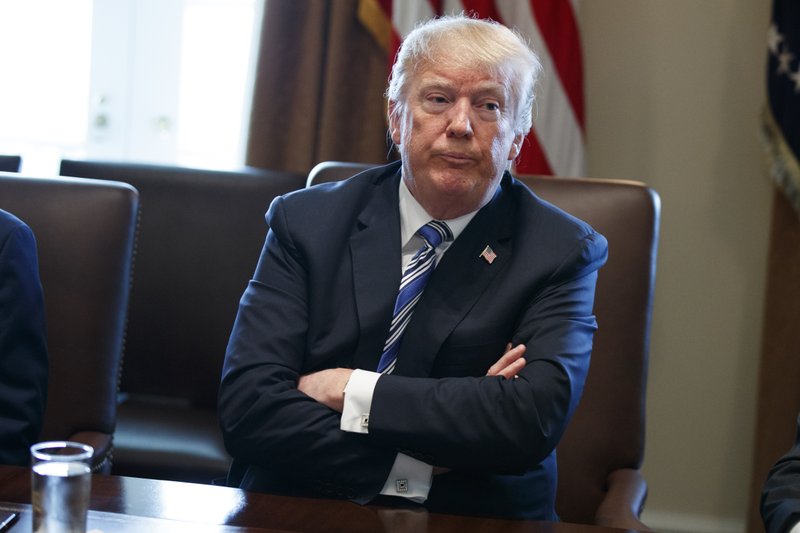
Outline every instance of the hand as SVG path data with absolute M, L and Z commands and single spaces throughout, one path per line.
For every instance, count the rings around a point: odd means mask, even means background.
M 508 343 L 505 352 L 498 361 L 489 368 L 486 376 L 501 376 L 507 379 L 514 377 L 526 366 L 526 360 L 522 357 L 526 349 L 525 345 L 520 344 L 512 348 L 511 343 Z
M 313 399 L 340 413 L 343 411 L 344 395 L 344 390 L 353 371 L 352 369 L 342 368 L 332 368 L 301 376 L 298 382 L 298 390 L 309 396 Z

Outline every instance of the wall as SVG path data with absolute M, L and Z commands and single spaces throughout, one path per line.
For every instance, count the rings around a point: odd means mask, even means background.
M 756 391 L 772 185 L 767 176 L 759 138 L 759 113 L 765 97 L 766 32 L 771 4 L 766 0 L 584 0 L 581 6 L 587 101 L 587 137 L 590 176 L 642 180 L 657 190 L 662 197 L 663 211 L 651 349 L 647 442 L 644 473 L 651 487 L 644 520 L 660 531 L 745 531 L 756 409 Z

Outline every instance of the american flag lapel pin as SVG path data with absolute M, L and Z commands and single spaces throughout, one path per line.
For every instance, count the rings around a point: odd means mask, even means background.
M 495 252 L 491 248 L 488 244 L 481 253 L 480 255 L 488 264 L 492 264 L 494 260 L 495 260 L 497 256 Z

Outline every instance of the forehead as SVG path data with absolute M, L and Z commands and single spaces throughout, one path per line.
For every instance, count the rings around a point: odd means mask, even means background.
M 423 90 L 429 88 L 440 88 L 458 91 L 485 92 L 499 93 L 504 95 L 509 92 L 508 83 L 505 77 L 498 72 L 485 68 L 462 68 L 458 67 L 452 68 L 437 65 L 433 66 L 419 66 L 413 78 L 412 85 L 418 90 Z

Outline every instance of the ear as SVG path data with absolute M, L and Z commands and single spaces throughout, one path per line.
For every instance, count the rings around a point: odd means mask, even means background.
M 392 140 L 394 144 L 399 146 L 401 143 L 401 132 L 400 123 L 401 121 L 399 105 L 396 101 L 389 101 L 388 106 L 388 113 L 389 129 Z
M 520 154 L 522 146 L 525 136 L 521 133 L 517 133 L 514 137 L 509 152 L 508 160 L 513 160 Z

